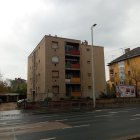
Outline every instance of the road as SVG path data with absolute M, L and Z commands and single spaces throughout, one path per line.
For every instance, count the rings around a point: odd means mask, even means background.
M 0 140 L 56 140 L 112 140 L 129 139 L 131 138 L 140 136 L 140 107 L 126 107 L 128 108 L 123 108 L 107 109 L 97 110 L 89 112 L 76 112 L 66 113 L 46 114 L 42 114 L 22 113 L 16 110 L 12 111 L 0 112 Z

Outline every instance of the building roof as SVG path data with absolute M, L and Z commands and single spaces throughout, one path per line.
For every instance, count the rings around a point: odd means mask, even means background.
M 140 56 L 140 47 L 138 47 L 134 49 L 130 51 L 129 51 L 126 53 L 115 59 L 109 63 L 108 64 L 109 67 L 110 65 L 124 60 L 125 60 L 136 57 Z

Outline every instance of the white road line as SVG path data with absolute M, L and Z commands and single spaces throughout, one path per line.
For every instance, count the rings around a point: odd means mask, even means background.
M 123 111 L 118 111 L 119 113 L 124 112 L 130 112 L 127 110 L 121 110 Z
M 4 125 L 8 123 L 6 122 L 1 122 L 0 125 Z
M 59 115 L 51 115 L 47 116 L 48 115 L 44 116 L 40 116 L 39 118 L 47 118 L 61 116 Z
M 14 128 L 12 130 L 14 136 L 14 140 L 16 140 Z
M 105 117 L 114 115 L 112 114 L 106 114 L 108 115 L 103 115 L 93 116 L 96 118 Z
M 128 109 L 124 109 L 127 110 L 135 110 L 137 108 L 130 108 Z
M 61 129 L 68 129 L 73 127 L 68 126 Z
M 44 121 L 42 122 L 37 122 L 37 124 L 48 123 L 48 121 Z
M 57 138 L 55 137 L 51 138 L 41 139 L 42 140 L 53 140 Z
M 69 119 L 62 119 L 60 120 L 54 120 L 57 122 L 67 121 Z
M 135 118 L 133 119 L 129 119 L 133 121 L 136 120 L 140 120 L 140 118 Z
M 86 127 L 90 125 L 88 124 L 84 125 L 73 126 L 72 128 L 82 127 Z
M 108 113 L 115 114 L 120 112 L 110 112 Z
M 120 111 L 112 112 L 114 111 L 110 112 L 107 113 L 114 114 L 121 113 L 128 112 L 128 110 L 124 110 Z
M 136 115 L 131 115 L 134 116 L 140 116 L 140 114 L 134 114 Z

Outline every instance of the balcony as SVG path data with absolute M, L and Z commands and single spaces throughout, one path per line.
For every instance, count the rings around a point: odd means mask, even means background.
M 74 55 L 79 56 L 80 55 L 80 51 L 78 50 L 72 50 L 64 52 L 67 54 L 65 55 L 71 55 L 76 56 Z
M 66 63 L 66 66 L 65 67 L 69 69 L 80 69 L 80 64 L 79 63 L 75 64 Z
M 72 93 L 71 91 L 71 96 L 76 97 L 81 97 L 81 92 L 79 91 L 73 91 Z
M 72 77 L 70 81 L 73 83 L 80 83 L 80 78 L 78 77 Z
M 80 77 L 73 77 L 69 79 L 65 79 L 66 84 L 80 84 Z

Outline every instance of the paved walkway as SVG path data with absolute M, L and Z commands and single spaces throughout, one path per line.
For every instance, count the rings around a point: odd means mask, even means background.
M 0 111 L 14 110 L 17 109 L 17 105 L 16 102 L 13 102 L 9 103 L 4 103 L 0 104 Z

